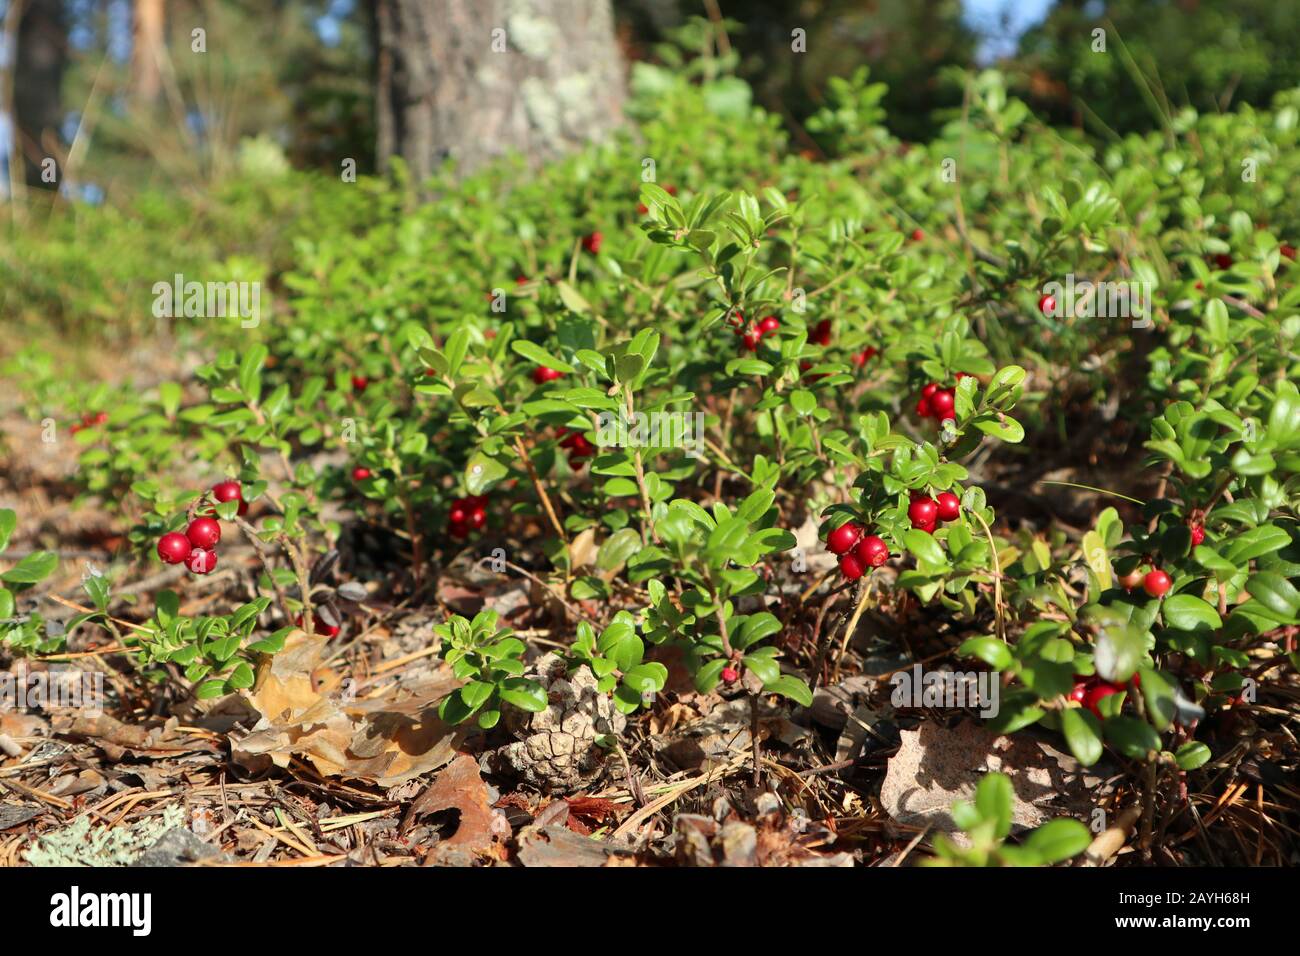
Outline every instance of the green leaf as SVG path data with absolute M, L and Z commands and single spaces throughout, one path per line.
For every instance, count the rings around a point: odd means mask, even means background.
M 480 494 L 489 487 L 504 478 L 509 472 L 508 467 L 492 457 L 480 451 L 475 453 L 467 463 L 465 471 L 465 482 L 468 493 L 472 495 Z
M 513 351 L 539 366 L 544 366 L 565 373 L 571 373 L 575 370 L 571 365 L 537 345 L 527 340 L 516 339 L 511 342 L 511 347 Z
M 227 692 L 225 679 L 211 679 L 201 683 L 195 691 L 195 695 L 197 699 L 211 699 L 224 696 Z
M 1110 718 L 1104 722 L 1103 728 L 1105 739 L 1123 755 L 1135 760 L 1145 760 L 1152 753 L 1157 752 L 1161 749 L 1159 736 L 1149 723 L 1123 715 Z
M 968 639 L 957 649 L 960 656 L 974 657 L 983 661 L 998 671 L 1004 670 L 1012 664 L 1014 660 L 1010 650 L 1004 642 L 992 636 L 981 636 Z
M 1204 600 L 1196 596 L 1184 593 L 1171 596 L 1164 601 L 1161 610 L 1166 625 L 1181 631 L 1218 630 L 1222 625 L 1222 621 L 1216 610 Z
M 1023 846 L 1037 855 L 1044 864 L 1057 863 L 1071 858 L 1085 851 L 1091 843 L 1092 835 L 1088 828 L 1080 821 L 1069 818 L 1059 818 L 1050 821 L 1031 832 L 1025 840 Z
M 15 510 L 5 508 L 0 510 L 0 553 L 5 550 L 16 526 L 17 520 Z
M 806 683 L 790 675 L 783 675 L 775 680 L 765 684 L 763 688 L 764 693 L 778 694 L 794 701 L 804 707 L 811 707 L 813 699 L 812 692 Z
M 58 559 L 55 553 L 46 551 L 32 552 L 17 563 L 14 567 L 0 575 L 0 580 L 13 584 L 32 584 L 42 581 L 54 571 L 58 563 Z
M 1175 752 L 1175 760 L 1180 769 L 1186 771 L 1194 770 L 1206 764 L 1211 758 L 1212 754 L 1210 748 L 1204 743 L 1197 741 L 1188 741 Z
M 994 821 L 996 838 L 1003 839 L 1009 834 L 1012 822 L 1012 810 L 1014 794 L 1010 778 L 998 771 L 986 775 L 976 787 L 974 805 L 984 820 Z
M 1091 766 L 1100 758 L 1103 748 L 1101 733 L 1101 723 L 1094 714 L 1082 708 L 1068 707 L 1060 712 L 1060 716 L 1062 731 L 1075 758 L 1084 766 Z
M 498 685 L 499 694 L 502 700 L 527 712 L 539 712 L 546 709 L 547 703 L 546 693 L 543 687 L 536 682 L 526 678 L 516 677 L 507 679 Z

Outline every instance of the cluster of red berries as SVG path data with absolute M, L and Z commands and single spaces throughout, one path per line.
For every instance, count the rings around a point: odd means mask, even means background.
M 455 499 L 449 513 L 449 531 L 452 536 L 459 539 L 467 537 L 470 531 L 482 529 L 486 522 L 486 507 L 487 497 L 482 494 Z
M 1075 683 L 1068 696 L 1071 701 L 1078 703 L 1089 710 L 1099 719 L 1104 719 L 1099 706 L 1100 701 L 1109 696 L 1126 691 L 1125 685 L 1109 682 L 1095 676 L 1089 677 L 1075 674 Z M 1132 679 L 1134 686 L 1140 686 L 1140 677 L 1135 673 Z
M 733 333 L 741 337 L 742 347 L 747 351 L 756 351 L 762 339 L 776 333 L 780 327 L 780 321 L 774 316 L 766 317 L 756 324 L 752 322 L 746 323 L 742 312 L 737 309 L 728 320 L 733 328 Z
M 593 255 L 598 255 L 603 241 L 603 234 L 598 231 L 594 231 L 582 238 L 582 245 L 585 250 Z
M 960 500 L 954 492 L 944 491 L 933 498 L 917 493 L 913 494 L 908 510 L 908 516 L 913 528 L 931 533 L 935 530 L 937 522 L 952 522 L 960 516 Z
M 559 446 L 568 450 L 568 459 L 570 467 L 577 471 L 583 467 L 586 459 L 592 457 L 595 448 L 582 432 L 573 431 L 561 426 L 556 432 L 560 439 Z
M 221 541 L 221 527 L 212 508 L 190 521 L 184 533 L 170 532 L 163 535 L 157 542 L 157 553 L 165 563 L 174 564 L 184 563 L 189 571 L 196 574 L 206 574 L 211 572 L 217 564 L 216 545 Z M 215 484 L 209 493 L 216 502 L 239 501 L 237 512 L 241 517 L 247 510 L 247 504 L 242 498 L 242 489 L 237 481 L 229 480 Z
M 931 382 L 924 387 L 915 408 L 917 416 L 921 418 L 931 418 L 941 422 L 954 417 L 955 411 L 955 388 L 943 388 L 937 383 Z M 968 376 L 964 373 L 958 373 L 956 377 L 957 381 Z
M 563 373 L 555 369 L 543 366 L 537 366 L 532 373 L 532 379 L 535 384 L 541 385 L 546 383 L 563 377 Z
M 839 557 L 839 569 L 848 580 L 856 580 L 864 574 L 867 568 L 881 567 L 889 558 L 888 545 L 878 536 L 865 534 L 865 529 L 855 522 L 850 521 L 831 531 L 827 538 L 827 548 Z
M 93 427 L 104 424 L 108 421 L 108 414 L 102 411 L 97 413 L 87 413 L 82 415 L 80 423 L 75 423 L 70 426 L 70 431 L 73 435 L 83 429 Z

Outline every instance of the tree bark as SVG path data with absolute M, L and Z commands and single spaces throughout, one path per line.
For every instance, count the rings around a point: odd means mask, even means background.
M 42 179 L 42 163 L 46 158 L 63 159 L 60 129 L 64 120 L 62 101 L 62 83 L 68 60 L 68 31 L 63 0 L 10 0 L 20 4 L 14 67 L 13 112 L 16 151 L 22 158 L 25 185 L 32 188 L 57 190 L 60 184 Z
M 415 183 L 423 182 L 450 158 L 462 174 L 473 170 L 514 150 L 540 162 L 591 140 L 600 139 L 620 122 L 625 80 L 609 0 L 375 0 L 377 165 L 387 171 L 394 156 L 403 158 Z
M 157 100 L 161 91 L 161 57 L 164 46 L 165 17 L 164 12 L 164 0 L 135 0 L 133 19 L 133 40 L 131 58 L 131 94 L 136 101 L 143 104 L 150 104 Z

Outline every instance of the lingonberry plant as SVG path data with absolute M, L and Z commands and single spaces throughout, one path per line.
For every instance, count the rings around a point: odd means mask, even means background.
M 209 363 L 144 388 L 59 382 L 56 364 L 29 347 L 8 361 L 34 420 L 50 419 L 77 451 L 76 486 L 124 521 L 134 558 L 165 563 L 151 615 L 133 614 L 98 574 L 84 581 L 91 603 L 68 627 L 103 626 L 150 679 L 180 681 L 202 698 L 250 687 L 260 663 L 300 627 L 341 647 L 356 635 L 356 604 L 325 583 L 350 527 L 372 537 L 385 606 L 429 609 L 438 649 L 459 684 L 439 704 L 441 718 L 496 740 L 508 707 L 537 714 L 550 703 L 530 664 L 548 648 L 634 720 L 693 694 L 780 704 L 801 721 L 815 693 L 852 665 L 858 624 L 870 614 L 901 654 L 970 662 L 997 672 L 1002 694 L 992 730 L 1054 734 L 1085 767 L 1108 759 L 1145 801 L 1175 804 L 1187 775 L 1228 766 L 1215 718 L 1243 709 L 1300 663 L 1300 408 L 1295 243 L 1300 223 L 1286 195 L 1300 168 L 1296 94 L 1268 112 L 1181 117 L 1164 133 L 1093 147 L 1038 125 L 993 72 L 966 77 L 966 109 L 932 143 L 903 146 L 880 124 L 881 87 L 861 75 L 832 84 L 827 105 L 807 124 L 826 156 L 790 150 L 773 116 L 720 111 L 718 91 L 651 69 L 630 106 L 642 134 L 554 162 L 522 182 L 508 163 L 464 178 L 436 177 L 430 204 L 413 209 L 400 183 L 369 182 L 296 222 L 292 259 L 280 269 L 284 314 L 255 330 L 182 329 Z M 952 816 L 970 843 L 934 842 L 943 863 L 1045 865 L 1074 857 L 1088 844 L 1082 824 L 1056 820 L 1010 845 L 1010 783 L 992 774 Z M 55 563 L 41 551 L 0 572 L 0 635 L 23 654 L 65 650 L 27 600 Z M 472 563 L 529 585 L 523 609 L 454 612 L 440 590 Z M 179 595 L 230 576 L 241 596 L 199 618 L 182 614 Z M 1096 308 L 1110 281 L 1135 282 L 1148 298 L 1118 316 Z M 648 155 L 674 186 L 627 178 Z M 1259 183 L 1241 180 L 1237 156 L 1264 153 Z M 1046 496 L 1068 486 L 1087 495 L 1080 512 Z M 0 551 L 14 528 L 13 512 L 0 512 Z M 965 157 L 955 181 L 939 174 L 951 156 Z

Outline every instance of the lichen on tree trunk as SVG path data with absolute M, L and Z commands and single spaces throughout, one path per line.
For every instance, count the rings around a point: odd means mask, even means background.
M 609 0 L 379 0 L 375 13 L 378 156 L 380 169 L 388 169 L 392 156 L 401 156 L 415 182 L 423 182 L 450 158 L 460 172 L 469 172 L 513 151 L 539 163 L 585 143 L 602 138 L 621 121 L 624 75 Z

